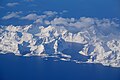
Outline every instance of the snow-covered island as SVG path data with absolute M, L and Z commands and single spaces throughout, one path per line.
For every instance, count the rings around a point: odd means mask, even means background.
M 68 61 L 72 60 L 76 62 L 77 63 L 83 62 L 86 63 L 100 63 L 106 66 L 119 67 L 120 67 L 120 31 L 119 24 L 115 23 L 115 22 L 108 19 L 99 20 L 97 19 L 91 18 L 87 18 L 83 17 L 78 20 L 76 20 L 73 18 L 63 18 L 59 17 L 61 18 L 55 18 L 54 20 L 50 21 L 46 21 L 44 22 L 45 26 L 37 25 L 14 26 L 13 25 L 5 26 L 0 26 L 0 54 L 5 54 L 9 53 L 14 54 L 18 56 L 33 56 L 50 57 L 54 57 L 59 58 L 62 60 Z

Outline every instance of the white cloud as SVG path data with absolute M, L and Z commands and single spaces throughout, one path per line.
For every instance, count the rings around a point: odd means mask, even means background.
M 43 20 L 42 19 L 38 19 L 33 22 L 35 23 L 43 23 Z
M 34 22 L 33 23 L 39 24 L 37 23 L 42 24 L 43 24 L 43 19 L 44 19 L 48 16 L 46 15 L 38 15 L 34 13 L 30 13 L 32 14 L 29 14 L 21 18 L 22 19 L 29 20 L 33 20 Z
M 68 21 L 70 21 L 66 18 L 58 17 L 60 18 L 54 18 L 51 22 L 52 25 L 66 25 L 64 26 L 68 25 Z
M 12 7 L 18 5 L 20 3 L 15 2 L 13 3 L 7 3 L 7 6 Z
M 55 18 L 51 21 L 51 25 L 63 25 L 69 27 L 67 26 L 71 27 L 70 26 L 72 27 L 79 28 L 92 26 L 94 24 L 95 20 L 94 18 L 90 18 L 82 17 L 79 19 L 78 20 L 74 18 L 66 18 L 58 17 L 60 18 Z
M 41 15 L 39 15 L 35 13 L 32 13 L 22 17 L 20 17 L 18 12 L 14 12 L 10 13 L 2 18 L 3 19 L 17 18 L 27 20 L 32 20 L 33 22 L 33 23 L 42 25 L 46 25 L 59 26 L 63 26 L 67 29 L 74 32 L 75 30 L 75 32 L 79 31 L 86 30 L 94 28 L 97 30 L 98 30 L 98 32 L 109 34 L 110 32 L 114 33 L 115 30 L 118 31 L 117 28 L 119 25 L 115 23 L 116 22 L 109 20 L 111 19 L 100 19 L 94 18 L 84 17 L 80 17 L 80 19 L 72 18 L 68 18 L 58 17 L 59 15 L 59 13 L 52 11 L 46 11 Z
M 58 13 L 54 11 L 46 11 L 42 13 L 44 14 L 42 15 L 38 15 L 35 13 L 31 13 L 27 15 L 22 17 L 21 19 L 32 20 L 35 22 L 33 23 L 43 23 L 44 21 L 42 20 L 45 20 L 54 16 Z
M 43 12 L 44 14 L 49 16 L 53 16 L 57 14 L 57 12 L 53 11 L 47 11 Z
M 51 11 L 46 11 L 42 13 L 44 14 L 42 15 L 38 15 L 34 13 L 32 13 L 22 17 L 21 19 L 32 20 L 34 20 L 34 23 L 43 23 L 45 19 L 46 21 L 46 18 L 49 18 L 56 15 L 58 13 L 54 11 L 55 12 Z M 46 22 L 45 21 L 45 23 L 46 23 Z
M 33 20 L 34 20 L 38 19 L 40 16 L 36 14 L 32 13 L 33 14 L 29 14 L 24 17 L 20 18 L 22 19 Z
M 44 15 L 42 15 L 38 16 L 38 18 L 33 22 L 36 23 L 43 23 L 43 19 L 44 19 L 48 16 Z
M 2 17 L 2 19 L 7 20 L 7 19 L 16 18 L 21 17 L 18 15 L 22 12 L 12 12 L 7 15 Z
M 44 22 L 46 23 L 44 24 L 48 24 L 49 21 L 49 26 L 50 25 L 55 26 L 63 26 L 68 30 L 72 32 L 75 32 L 89 30 L 94 30 L 92 29 L 97 30 L 99 31 L 95 31 L 104 35 L 107 35 L 113 33 L 114 34 L 115 32 L 115 34 L 119 32 L 117 31 L 120 31 L 119 25 L 113 21 L 109 19 L 99 19 L 95 18 L 83 17 L 79 18 L 81 19 L 69 18 L 65 18 L 59 17 L 57 18 L 52 19 L 54 20 L 48 21 L 46 22 L 48 23 Z

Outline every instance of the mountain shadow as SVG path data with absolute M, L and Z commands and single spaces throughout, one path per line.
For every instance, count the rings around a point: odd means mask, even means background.
M 30 49 L 31 48 L 27 46 L 31 43 L 29 43 L 24 41 L 23 42 L 22 44 L 18 44 L 18 49 L 20 52 L 20 54 L 24 55 L 31 52 Z
M 84 44 L 72 42 L 66 42 L 66 43 L 68 46 L 68 48 L 63 50 L 62 53 L 66 54 L 71 56 L 71 59 L 75 60 L 84 61 L 88 61 L 86 60 L 90 57 L 89 56 L 85 56 L 79 53 L 79 51 L 80 51 L 84 48 Z

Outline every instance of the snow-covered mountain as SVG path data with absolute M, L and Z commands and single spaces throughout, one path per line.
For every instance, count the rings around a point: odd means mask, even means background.
M 68 19 L 64 19 L 60 18 L 59 19 L 55 19 L 49 23 L 52 23 L 47 26 L 48 27 L 31 25 L 19 26 L 15 26 L 11 25 L 7 26 L 0 26 L 0 54 L 3 54 L 12 53 L 19 56 L 33 56 L 50 57 L 54 57 L 62 59 L 60 60 L 70 61 L 74 61 L 77 63 L 85 62 L 86 63 L 102 63 L 103 65 L 115 67 L 120 67 L 120 34 L 118 28 L 119 25 L 118 25 L 113 22 L 106 21 L 102 22 L 102 21 L 95 20 L 92 22 L 93 19 L 88 19 L 86 20 L 87 24 L 82 22 L 74 22 L 73 18 L 69 21 Z M 61 20 L 62 19 L 63 22 L 58 21 L 56 20 Z M 86 19 L 82 18 L 81 21 Z M 65 23 L 65 20 L 67 20 L 67 23 Z M 82 27 L 80 26 L 77 25 L 82 25 Z M 58 23 L 55 22 L 57 21 Z

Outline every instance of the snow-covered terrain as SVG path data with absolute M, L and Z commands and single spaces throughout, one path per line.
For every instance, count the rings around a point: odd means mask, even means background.
M 120 67 L 120 31 L 119 24 L 114 22 L 114 21 L 108 19 L 104 19 L 100 20 L 95 18 L 87 18 L 83 17 L 78 20 L 77 20 L 73 18 L 66 18 L 58 17 L 60 18 L 56 18 L 50 21 L 46 21 L 44 22 L 44 26 L 33 25 L 17 26 L 10 25 L 8 26 L 0 26 L 0 54 L 3 54 L 12 53 L 18 56 L 32 56 L 49 57 L 53 57 L 61 59 L 59 60 L 71 61 L 71 60 L 77 63 L 100 63 L 106 66 L 119 67 Z

